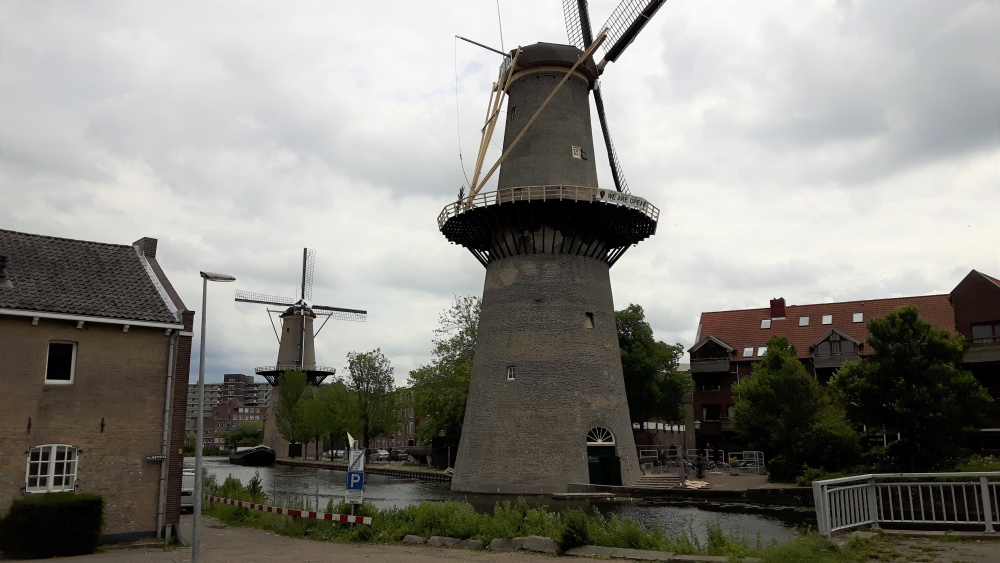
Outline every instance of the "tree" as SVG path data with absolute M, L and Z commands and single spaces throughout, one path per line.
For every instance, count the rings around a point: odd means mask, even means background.
M 965 343 L 959 334 L 937 328 L 919 318 L 919 310 L 908 304 L 881 318 L 871 318 L 867 324 L 869 334 L 867 342 L 873 352 L 868 356 L 844 365 L 829 383 L 843 400 L 849 419 L 868 428 L 884 430 L 889 435 L 899 434 L 901 438 L 886 447 L 886 462 L 894 468 L 915 471 L 942 467 L 965 454 L 975 442 L 984 423 L 991 399 L 972 374 L 959 368 Z
M 626 393 L 632 423 L 643 423 L 655 418 L 674 423 L 684 423 L 684 415 L 682 406 L 683 394 L 691 388 L 689 376 L 678 371 L 678 362 L 684 351 L 682 344 L 668 345 L 661 341 L 655 341 L 651 327 L 645 319 L 642 307 L 631 303 L 626 309 L 616 311 L 615 315 Z
M 460 440 L 473 364 L 478 326 L 481 309 L 481 298 L 473 296 L 456 297 L 452 305 L 439 316 L 439 327 L 434 330 L 433 351 L 434 359 L 429 363 L 410 372 L 408 382 L 412 389 L 415 413 L 421 420 L 416 430 L 418 438 L 423 441 L 428 441 L 442 433 L 456 441 Z
M 847 422 L 842 410 L 833 404 L 827 392 L 807 372 L 797 357 L 797 352 L 786 337 L 774 335 L 767 342 L 767 351 L 760 361 L 754 365 L 752 375 L 732 388 L 736 396 L 734 430 L 752 448 L 761 450 L 770 461 L 769 466 L 773 480 L 783 481 L 792 479 L 802 471 L 804 465 L 832 471 L 855 464 L 860 454 L 860 439 Z
M 262 439 L 262 427 L 261 423 L 252 421 L 244 421 L 239 424 L 232 430 L 219 433 L 216 435 L 223 438 L 227 447 L 231 450 L 234 450 L 240 442 L 249 442 L 255 445 L 260 443 Z
M 310 439 L 320 444 L 325 438 L 329 438 L 331 447 L 336 444 L 346 440 L 346 433 L 360 434 L 360 428 L 356 400 L 343 381 L 339 379 L 331 383 L 319 386 L 311 398 L 300 403 L 302 411 L 303 422 Z M 317 457 L 319 451 L 317 446 Z
M 308 431 L 303 424 L 303 413 L 301 408 L 297 408 L 301 401 L 310 397 L 311 393 L 308 387 L 307 376 L 303 371 L 291 371 L 280 374 L 278 389 L 279 399 L 275 409 L 275 420 L 278 431 L 285 439 L 292 443 L 300 443 L 309 439 Z
M 369 447 L 372 438 L 382 435 L 386 435 L 396 430 L 400 421 L 400 415 L 391 362 L 382 353 L 379 349 L 364 353 L 352 352 L 347 355 L 349 376 L 347 382 L 348 389 L 355 395 L 361 427 L 361 434 L 365 447 Z

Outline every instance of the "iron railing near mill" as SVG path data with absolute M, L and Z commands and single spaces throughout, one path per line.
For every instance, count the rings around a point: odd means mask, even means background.
M 836 531 L 868 525 L 875 529 L 885 525 L 895 528 L 917 525 L 922 528 L 937 527 L 944 529 L 981 527 L 987 532 L 993 532 L 995 523 L 1000 522 L 1000 503 L 998 497 L 1000 486 L 1000 472 L 956 472 L 952 473 L 913 473 L 873 474 L 817 481 L 812 483 L 819 533 L 828 537 Z
M 600 188 L 564 185 L 540 185 L 503 188 L 495 191 L 479 193 L 472 198 L 464 198 L 446 206 L 438 216 L 439 229 L 451 218 L 472 209 L 508 203 L 530 201 L 567 201 L 601 203 L 613 205 L 624 205 L 637 210 L 656 222 L 659 215 L 659 209 L 641 197 Z M 602 199 L 601 193 L 611 199 Z

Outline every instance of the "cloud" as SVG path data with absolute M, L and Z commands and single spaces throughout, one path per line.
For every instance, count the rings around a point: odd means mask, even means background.
M 0 37 L 0 228 L 125 244 L 144 236 L 159 237 L 160 261 L 190 308 L 200 308 L 200 269 L 233 272 L 238 282 L 209 288 L 208 379 L 273 363 L 278 349 L 263 307 L 232 302 L 232 287 L 294 297 L 302 247 L 317 248 L 316 302 L 370 310 L 369 323 L 328 325 L 317 341 L 318 361 L 340 368 L 348 351 L 382 348 L 396 364 L 397 381 L 430 356 L 431 331 L 453 295 L 480 294 L 485 271 L 463 248 L 451 245 L 437 232 L 436 216 L 471 174 L 488 93 L 500 62 L 497 55 L 454 39 L 455 33 L 500 47 L 495 4 L 466 2 L 352 3 L 0 3 L 0 18 L 9 23 Z M 700 311 L 763 306 L 776 295 L 797 303 L 948 291 L 970 268 L 1000 274 L 1000 107 L 998 5 L 986 2 L 702 2 L 671 0 L 601 80 L 611 128 L 629 186 L 662 209 L 658 234 L 627 253 L 611 272 L 617 305 L 643 304 L 659 339 L 691 345 Z M 503 2 L 504 47 L 565 39 L 561 4 Z M 604 21 L 618 0 L 591 2 L 594 21 Z M 612 184 L 604 152 L 595 154 L 602 186 Z M 500 155 L 491 145 L 488 162 Z

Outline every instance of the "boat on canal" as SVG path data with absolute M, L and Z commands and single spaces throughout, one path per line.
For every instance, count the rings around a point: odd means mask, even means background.
M 257 467 L 270 466 L 274 464 L 276 459 L 276 453 L 271 447 L 261 445 L 245 448 L 239 448 L 229 455 L 229 462 L 232 464 Z

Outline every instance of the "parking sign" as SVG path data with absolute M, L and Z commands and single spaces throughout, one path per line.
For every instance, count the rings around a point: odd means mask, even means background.
M 346 484 L 345 493 L 345 502 L 352 504 L 361 504 L 363 501 L 364 477 L 364 450 L 351 450 L 349 459 Z

